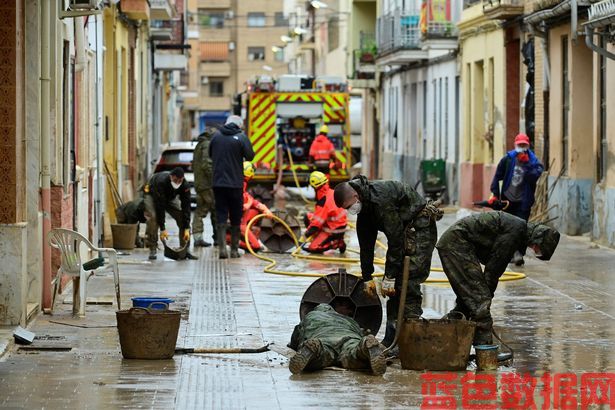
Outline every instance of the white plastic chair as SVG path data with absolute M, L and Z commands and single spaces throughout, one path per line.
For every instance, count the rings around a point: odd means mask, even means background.
M 74 279 L 79 279 L 79 286 L 73 285 L 73 314 L 78 313 L 79 316 L 85 316 L 86 300 L 86 288 L 87 280 L 95 273 L 113 272 L 118 309 L 121 310 L 120 294 L 119 271 L 116 250 L 111 248 L 98 248 L 93 246 L 88 239 L 79 233 L 71 230 L 61 228 L 57 228 L 50 231 L 48 235 L 48 242 L 50 246 L 61 251 L 61 265 L 57 273 L 53 296 L 52 311 L 55 301 L 55 297 L 63 274 L 71 276 Z M 108 260 L 103 266 L 89 271 L 84 270 L 80 252 L 82 242 L 91 250 L 107 256 Z

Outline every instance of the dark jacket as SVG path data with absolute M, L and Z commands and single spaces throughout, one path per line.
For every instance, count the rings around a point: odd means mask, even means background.
M 212 161 L 209 155 L 209 147 L 212 135 L 211 136 L 207 131 L 198 136 L 198 142 L 195 148 L 192 164 L 192 168 L 194 173 L 194 187 L 197 192 L 205 191 L 212 188 L 213 184 L 213 166 Z
M 209 155 L 213 162 L 213 187 L 221 187 L 242 189 L 243 185 L 243 161 L 251 161 L 255 155 L 251 144 L 248 138 L 236 124 L 227 124 L 214 134 L 209 146 Z
M 181 205 L 181 209 L 183 217 L 179 227 L 181 229 L 188 229 L 190 225 L 191 207 L 190 192 L 190 188 L 185 179 L 177 190 L 173 189 L 171 183 L 169 170 L 151 175 L 148 184 L 149 194 L 153 197 L 155 208 L 157 222 L 161 230 L 165 230 L 165 209 L 170 206 L 175 197 L 179 195 Z
M 526 247 L 529 240 L 527 224 L 525 220 L 501 211 L 491 211 L 480 213 L 463 218 L 456 222 L 444 232 L 436 246 L 438 250 L 451 253 L 458 252 L 462 253 L 465 260 L 471 259 L 473 255 L 468 255 L 468 251 L 473 252 L 476 260 L 485 266 L 485 275 L 488 279 L 497 280 L 505 271 L 515 251 Z
M 144 199 L 141 197 L 131 201 L 127 202 L 122 205 L 116 209 L 116 218 L 118 223 L 123 224 L 129 224 L 144 223 L 146 222 L 145 213 L 145 204 Z
M 532 151 L 528 149 L 529 162 L 523 166 L 524 171 L 523 190 L 523 195 L 521 203 L 521 210 L 526 211 L 530 210 L 535 201 L 535 196 L 536 182 L 544 170 L 543 166 Z M 501 194 L 505 192 L 510 185 L 513 175 L 516 162 L 517 152 L 513 150 L 507 153 L 499 162 L 491 186 L 491 191 L 495 197 L 501 198 Z M 503 181 L 501 191 L 499 185 L 499 181 Z
M 374 271 L 373 261 L 375 244 L 378 232 L 382 232 L 387 236 L 388 248 L 386 256 L 385 275 L 391 278 L 397 277 L 402 271 L 405 248 L 405 231 L 407 224 L 412 224 L 418 215 L 426 205 L 426 201 L 412 187 L 397 181 L 369 181 L 365 176 L 357 175 L 349 183 L 358 194 L 363 207 L 357 218 L 357 234 L 361 250 L 360 254 L 362 275 L 371 275 Z

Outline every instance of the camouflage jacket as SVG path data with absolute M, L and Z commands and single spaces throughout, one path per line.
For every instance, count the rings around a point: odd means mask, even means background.
M 453 224 L 441 237 L 436 246 L 438 250 L 451 253 L 460 252 L 464 254 L 466 259 L 472 256 L 467 254 L 473 252 L 479 263 L 485 265 L 485 276 L 491 278 L 500 277 L 506 269 L 515 251 L 520 250 L 528 245 L 528 229 L 526 221 L 507 213 L 499 211 L 483 212 L 463 218 Z
M 192 165 L 194 176 L 194 187 L 197 192 L 201 192 L 212 188 L 213 184 L 213 167 L 211 158 L 209 156 L 209 147 L 211 136 L 207 130 L 199 136 L 198 141 L 199 141 L 195 148 Z
M 350 338 L 359 338 L 363 337 L 364 333 L 358 323 L 350 317 L 337 313 L 330 305 L 324 304 L 319 304 L 316 308 L 307 314 L 300 323 L 295 328 L 288 346 L 297 351 L 301 343 L 309 339 L 318 339 L 323 343 L 330 347 L 340 346 Z
M 359 195 L 362 207 L 357 219 L 357 234 L 361 250 L 360 254 L 362 274 L 371 275 L 374 271 L 373 265 L 375 244 L 379 230 L 387 236 L 388 248 L 386 256 L 385 275 L 390 278 L 395 278 L 402 272 L 405 249 L 405 230 L 408 225 L 413 223 L 426 204 L 426 200 L 411 187 L 398 181 L 369 181 L 365 176 L 357 175 L 349 183 Z

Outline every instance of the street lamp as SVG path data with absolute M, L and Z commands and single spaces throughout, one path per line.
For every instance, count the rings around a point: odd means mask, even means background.
M 308 31 L 306 29 L 299 27 L 295 27 L 293 30 L 294 34 L 298 35 L 302 35 L 307 33 Z
M 274 46 L 271 47 L 271 49 L 274 53 L 278 53 L 278 52 L 282 51 L 282 47 L 279 47 L 274 45 Z
M 293 41 L 291 37 L 287 35 L 283 35 L 279 38 L 285 43 L 289 43 Z
M 316 0 L 312 0 L 310 3 L 311 6 L 316 9 L 325 8 L 329 7 L 328 6 L 327 4 L 322 1 Z

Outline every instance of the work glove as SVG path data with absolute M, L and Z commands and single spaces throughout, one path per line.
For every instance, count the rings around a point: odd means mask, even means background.
M 424 209 L 424 212 L 432 219 L 436 221 L 438 221 L 442 219 L 443 215 L 443 210 L 439 209 L 440 202 L 438 201 L 431 201 L 430 199 Z
M 190 233 L 189 229 L 185 229 L 183 235 L 183 240 L 187 242 L 190 240 Z
M 168 230 L 162 230 L 160 234 L 160 237 L 161 241 L 165 241 L 168 240 L 169 235 L 167 231 Z
M 315 234 L 317 233 L 317 228 L 313 227 L 309 227 L 305 232 L 304 236 L 309 239 L 311 237 Z
M 391 278 L 389 278 L 385 276 L 382 281 L 381 286 L 381 292 L 383 296 L 388 297 L 394 296 L 396 292 L 395 287 L 395 279 Z
M 523 152 L 518 154 L 517 153 L 517 158 L 519 161 L 520 162 L 525 163 L 529 162 L 529 155 L 527 152 Z
M 488 204 L 491 205 L 492 205 L 498 201 L 499 199 L 498 197 L 492 194 L 492 195 L 487 201 Z
M 369 296 L 373 296 L 377 295 L 376 286 L 375 282 L 374 281 L 370 279 L 369 281 L 364 281 L 364 291 L 365 293 L 371 295 Z

